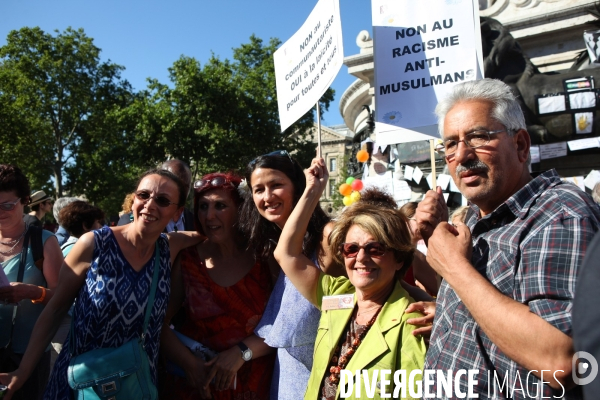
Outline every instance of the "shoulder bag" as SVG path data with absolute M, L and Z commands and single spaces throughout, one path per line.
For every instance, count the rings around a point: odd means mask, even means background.
M 73 321 L 71 325 L 69 348 L 72 356 L 68 369 L 68 384 L 74 390 L 75 398 L 79 400 L 87 399 L 98 400 L 130 400 L 134 399 L 153 400 L 158 398 L 157 390 L 152 380 L 148 356 L 144 348 L 144 342 L 146 335 L 146 331 L 154 301 L 158 278 L 159 264 L 159 246 L 156 242 L 154 271 L 152 283 L 144 320 L 143 328 L 140 337 L 131 340 L 117 348 L 101 348 L 89 351 L 77 356 L 72 355 L 74 348 L 74 338 Z

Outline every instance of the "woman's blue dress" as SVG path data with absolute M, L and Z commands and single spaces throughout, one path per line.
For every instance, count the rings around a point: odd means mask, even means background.
M 118 347 L 130 340 L 140 335 L 154 270 L 154 256 L 150 259 L 140 272 L 136 272 L 124 257 L 111 229 L 105 227 L 94 232 L 95 246 L 91 264 L 86 277 L 85 283 L 82 287 L 75 303 L 72 319 L 74 326 L 75 344 L 74 355 L 99 348 Z M 148 326 L 145 344 L 155 384 L 157 380 L 157 364 L 161 330 L 167 307 L 170 291 L 170 275 L 171 269 L 169 245 L 164 233 L 158 240 L 160 259 L 160 270 L 154 304 Z M 67 369 L 70 361 L 69 346 L 69 336 L 53 368 L 45 394 L 44 399 L 53 400 L 74 399 L 67 380 Z

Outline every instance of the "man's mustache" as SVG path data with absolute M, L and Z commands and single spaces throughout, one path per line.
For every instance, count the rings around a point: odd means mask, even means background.
M 471 160 L 464 163 L 465 164 L 460 164 L 456 167 L 455 174 L 458 178 L 460 178 L 460 174 L 471 170 L 475 170 L 487 172 L 489 168 L 486 164 L 479 160 Z

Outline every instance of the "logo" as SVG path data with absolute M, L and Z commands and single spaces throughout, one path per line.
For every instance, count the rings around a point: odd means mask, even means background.
M 586 385 L 593 381 L 596 377 L 598 373 L 598 363 L 594 356 L 587 352 L 583 351 L 579 351 L 574 354 L 572 360 L 572 377 L 575 384 L 580 385 Z

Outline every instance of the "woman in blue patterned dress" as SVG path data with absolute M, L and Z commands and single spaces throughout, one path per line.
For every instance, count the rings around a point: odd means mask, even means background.
M 39 318 L 20 367 L 13 373 L 0 375 L 0 381 L 10 387 L 5 399 L 10 399 L 13 391 L 19 388 L 26 379 L 49 343 L 64 316 L 77 297 L 73 314 L 74 332 L 74 354 L 80 354 L 98 348 L 117 347 L 140 335 L 153 274 L 155 246 L 159 247 L 160 261 L 160 271 L 155 300 L 147 330 L 145 344 L 155 384 L 160 334 L 169 298 L 171 263 L 182 248 L 198 243 L 201 237 L 195 233 L 162 234 L 169 221 L 179 219 L 187 193 L 182 182 L 174 174 L 164 170 L 150 170 L 142 176 L 138 184 L 132 209 L 134 220 L 131 224 L 111 228 L 107 227 L 82 235 L 67 257 L 60 272 L 58 287 L 55 294 Z M 57 359 L 44 398 L 53 400 L 72 399 L 74 395 L 67 383 L 67 369 L 70 359 L 70 351 L 62 351 Z
M 303 297 L 280 270 L 272 255 L 282 229 L 306 186 L 306 181 L 303 170 L 297 161 L 293 160 L 286 151 L 282 150 L 258 157 L 248 165 L 246 176 L 248 195 L 254 201 L 245 201 L 239 220 L 249 239 L 249 245 L 256 250 L 258 257 L 269 262 L 276 283 L 262 318 L 255 330 L 257 336 L 262 337 L 268 345 L 277 349 L 277 357 L 271 387 L 271 398 L 281 400 L 302 398 L 305 391 L 312 367 L 314 343 L 320 316 L 320 311 Z M 327 243 L 327 237 L 331 229 L 329 218 L 321 208 L 317 206 L 310 219 L 304 241 L 304 254 L 313 260 L 328 275 L 339 276 L 343 274 L 344 267 L 334 262 Z

